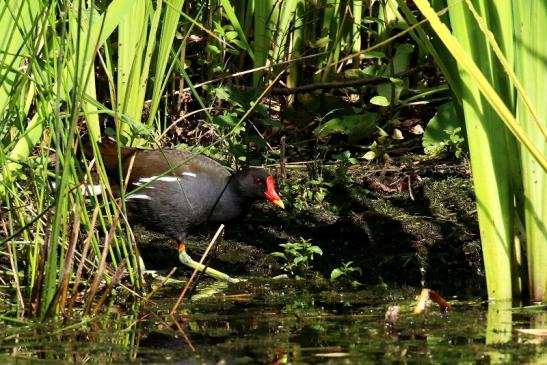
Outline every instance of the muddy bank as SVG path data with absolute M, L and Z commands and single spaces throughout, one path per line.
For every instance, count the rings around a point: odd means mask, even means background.
M 440 290 L 447 295 L 474 296 L 484 294 L 481 256 L 472 183 L 466 162 L 427 161 L 407 159 L 387 166 L 348 165 L 342 170 L 337 166 L 322 166 L 320 174 L 309 168 L 288 168 L 286 181 L 280 188 L 287 208 L 284 212 L 264 203 L 254 207 L 243 223 L 227 226 L 223 240 L 212 256 L 210 265 L 236 276 L 270 277 L 283 273 L 281 260 L 271 256 L 271 252 L 282 251 L 278 244 L 300 241 L 302 237 L 323 250 L 323 256 L 315 256 L 310 276 L 316 274 L 328 278 L 332 270 L 348 260 L 363 271 L 358 281 L 369 286 L 409 286 L 418 287 L 422 284 Z M 143 257 L 149 269 L 168 269 L 178 265 L 176 243 L 165 237 L 136 228 L 136 233 Z M 196 231 L 190 236 L 189 251 L 197 260 L 204 250 L 216 227 Z M 178 275 L 188 275 L 189 270 L 182 267 L 178 270 Z

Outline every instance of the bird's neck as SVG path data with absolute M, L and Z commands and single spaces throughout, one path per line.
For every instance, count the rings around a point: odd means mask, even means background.
M 255 199 L 249 197 L 241 186 L 236 176 L 231 176 L 227 182 L 226 187 L 221 193 L 220 197 L 213 208 L 211 221 L 225 221 L 236 220 L 246 215 L 252 203 Z M 219 212 L 223 212 L 220 215 Z

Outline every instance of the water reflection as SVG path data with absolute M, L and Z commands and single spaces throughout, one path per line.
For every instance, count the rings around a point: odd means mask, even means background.
M 501 303 L 487 307 L 483 302 L 451 300 L 454 310 L 444 314 L 433 306 L 426 315 L 412 315 L 415 290 L 348 291 L 342 293 L 331 288 L 307 283 L 283 282 L 257 282 L 231 286 L 225 291 L 184 302 L 179 311 L 171 318 L 169 311 L 178 295 L 178 291 L 165 291 L 151 302 L 136 302 L 128 306 L 111 306 L 106 314 L 83 321 L 23 326 L 5 322 L 2 328 L 0 363 L 23 364 L 32 362 L 105 364 L 138 363 L 230 364 L 234 363 L 351 364 L 401 363 L 416 364 L 443 363 L 451 364 L 516 363 L 543 363 L 546 359 L 546 345 L 542 342 L 528 343 L 513 328 L 528 328 L 545 323 L 545 313 L 520 312 L 514 313 L 509 305 Z M 385 311 L 394 304 L 399 307 L 397 321 L 386 327 Z

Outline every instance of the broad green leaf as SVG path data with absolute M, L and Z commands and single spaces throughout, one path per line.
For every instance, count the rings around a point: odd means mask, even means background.
M 449 136 L 446 131 L 452 131 L 463 126 L 463 121 L 460 120 L 458 116 L 453 101 L 440 105 L 434 117 L 430 119 L 425 129 L 422 141 L 422 143 L 424 150 L 427 154 L 434 154 L 439 153 L 442 148 L 441 143 L 449 138 Z
M 236 126 L 238 122 L 238 120 L 235 116 L 228 114 L 224 114 L 219 116 L 215 116 L 213 119 L 213 123 L 221 127 L 230 128 L 232 128 Z
M 399 73 L 408 70 L 410 63 L 410 58 L 414 50 L 414 46 L 408 43 L 404 43 L 397 46 L 395 54 L 393 58 L 394 73 Z
M 349 136 L 352 141 L 356 141 L 372 135 L 376 130 L 378 119 L 378 113 L 366 112 L 365 113 L 356 115 L 349 115 L 333 118 L 317 128 L 314 132 L 316 136 L 320 138 L 336 134 L 341 134 Z
M 253 122 L 256 124 L 259 124 L 269 126 L 280 128 L 284 125 L 283 124 L 280 120 L 266 119 L 259 119 Z
M 372 51 L 364 53 L 364 58 L 366 59 L 370 59 L 385 58 L 386 56 L 384 52 L 380 51 Z
M 240 45 L 242 45 L 242 49 L 246 52 L 253 61 L 254 59 L 254 55 L 253 51 L 248 42 L 246 34 L 241 25 L 233 7 L 229 0 L 221 0 L 222 7 L 225 9 L 226 15 L 235 31 L 239 37 Z M 235 39 L 235 36 L 229 36 L 228 39 Z
M 322 249 L 320 247 L 316 246 L 311 246 L 307 249 L 311 252 L 315 253 L 319 255 L 322 255 L 323 253 Z
M 338 268 L 336 268 L 331 271 L 330 278 L 332 280 L 334 280 L 343 275 L 343 271 Z
M 323 48 L 328 45 L 329 41 L 330 43 L 330 38 L 329 36 L 325 36 L 315 40 L 315 41 L 309 43 L 310 48 Z
M 208 51 L 209 52 L 215 55 L 217 55 L 221 53 L 221 51 L 217 46 L 212 44 L 208 44 L 206 47 Z
M 376 157 L 376 153 L 373 151 L 368 151 L 361 157 L 369 161 L 371 161 L 375 159 Z
M 262 147 L 262 148 L 267 146 L 267 144 L 265 140 L 261 137 L 252 135 L 254 136 L 246 136 L 244 137 L 244 141 L 248 143 L 253 143 L 257 145 L 258 147 Z
M 370 99 L 370 103 L 374 105 L 383 106 L 389 106 L 390 104 L 389 99 L 384 96 L 379 95 L 375 96 Z

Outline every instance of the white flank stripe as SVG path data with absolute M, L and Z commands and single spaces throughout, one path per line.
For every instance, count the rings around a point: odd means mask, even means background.
M 181 175 L 185 176 L 189 176 L 195 178 L 198 176 L 194 173 L 188 172 L 184 172 Z
M 140 185 L 146 183 L 148 183 L 152 181 L 157 179 L 157 176 L 153 176 L 149 177 L 143 177 L 138 180 L 135 184 Z
M 126 200 L 133 199 L 139 199 L 148 200 L 152 200 L 152 198 L 151 197 L 144 194 L 137 194 L 133 195 L 130 195 L 130 196 L 126 198 Z
M 97 184 L 98 185 L 84 185 L 82 188 L 82 192 L 85 196 L 96 195 L 101 195 L 102 193 L 102 189 L 101 185 Z
M 141 178 L 136 182 L 133 184 L 141 186 L 140 185 L 148 183 L 157 181 L 168 182 L 175 182 L 177 181 L 177 177 L 171 176 L 166 176 L 160 177 L 156 176 L 152 176 L 150 177 L 143 177 Z
M 84 196 L 101 195 L 102 193 L 102 188 L 100 184 L 94 185 L 86 184 L 81 186 L 80 185 L 80 190 Z M 56 181 L 51 181 L 51 186 L 53 190 L 56 190 L 57 186 L 55 182 Z
M 161 177 L 157 180 L 161 181 L 166 182 L 177 182 L 177 177 L 167 176 L 163 176 L 165 177 Z

